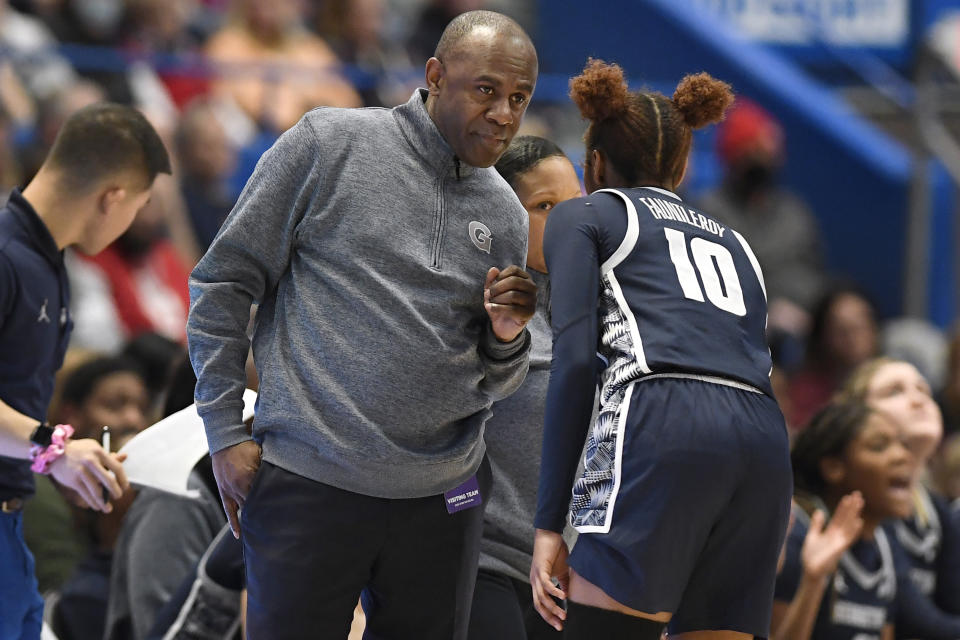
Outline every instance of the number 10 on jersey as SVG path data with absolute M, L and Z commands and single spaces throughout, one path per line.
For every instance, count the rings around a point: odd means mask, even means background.
M 687 238 L 683 232 L 675 229 L 665 228 L 664 232 L 668 243 L 670 256 L 677 272 L 677 276 L 684 295 L 688 299 L 705 303 L 704 292 L 711 303 L 718 308 L 738 316 L 745 316 L 746 312 L 741 285 L 731 253 L 725 246 L 699 237 L 694 237 L 689 243 L 689 255 Z M 703 284 L 702 290 L 696 273 L 698 273 Z M 691 264 L 690 253 L 694 257 Z

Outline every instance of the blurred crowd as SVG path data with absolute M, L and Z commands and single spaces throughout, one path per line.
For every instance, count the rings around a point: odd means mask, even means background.
M 73 424 L 80 436 L 95 435 L 101 424 L 115 427 L 114 449 L 147 426 L 192 402 L 193 375 L 184 355 L 189 273 L 229 212 L 261 154 L 306 111 L 317 106 L 391 106 L 404 102 L 422 80 L 423 66 L 449 19 L 467 10 L 492 7 L 527 23 L 535 3 L 474 0 L 0 0 L 0 196 L 30 181 L 66 117 L 82 106 L 106 99 L 141 108 L 161 134 L 175 159 L 174 177 L 160 176 L 153 199 L 119 241 L 95 257 L 68 254 L 75 328 L 49 421 Z M 816 218 L 800 194 L 789 192 L 777 179 L 789 145 L 774 115 L 743 98 L 716 133 L 716 152 L 724 176 L 712 191 L 689 195 L 747 238 L 763 268 L 770 305 L 769 330 L 775 389 L 791 429 L 799 433 L 857 366 L 880 354 L 908 360 L 925 376 L 943 413 L 945 438 L 930 462 L 927 481 L 949 500 L 960 501 L 960 331 L 945 332 L 918 319 L 881 318 L 861 285 L 825 268 Z M 208 497 L 198 506 L 159 497 L 129 496 L 109 515 L 76 509 L 45 477 L 38 479 L 38 494 L 25 511 L 27 539 L 36 556 L 40 586 L 48 600 L 47 619 L 61 638 L 146 638 L 162 604 L 177 590 L 225 522 L 210 470 L 197 468 L 195 481 Z M 562 140 L 576 139 L 581 130 L 542 131 L 542 122 L 533 117 L 523 130 Z M 134 580 L 133 557 L 152 562 L 150 579 Z M 151 517 L 168 525 L 146 524 Z M 257 387 L 252 367 L 249 386 Z

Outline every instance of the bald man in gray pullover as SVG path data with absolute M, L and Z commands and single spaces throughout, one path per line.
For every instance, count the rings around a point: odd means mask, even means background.
M 469 610 L 482 514 L 478 506 L 489 484 L 489 469 L 479 468 L 484 452 L 482 433 L 492 403 L 517 389 L 526 372 L 530 339 L 525 327 L 536 307 L 536 286 L 524 270 L 528 220 L 514 193 L 491 167 L 516 133 L 537 79 L 536 54 L 528 37 L 511 19 L 483 10 L 462 15 L 451 22 L 426 68 L 426 87 L 396 109 L 315 109 L 265 153 L 225 224 L 192 274 L 188 333 L 191 358 L 198 377 L 197 406 L 203 419 L 224 507 L 236 535 L 242 530 L 248 587 L 248 632 L 252 638 L 346 637 L 356 599 L 363 590 L 369 637 L 449 640 L 463 635 Z M 260 303 L 252 342 L 261 388 L 252 437 L 241 421 L 247 319 L 252 302 Z

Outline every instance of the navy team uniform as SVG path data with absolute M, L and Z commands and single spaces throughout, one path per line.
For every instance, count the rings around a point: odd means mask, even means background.
M 902 590 L 912 605 L 899 608 L 895 628 L 897 638 L 960 638 L 960 546 L 960 522 L 942 497 L 931 494 L 922 486 L 916 491 L 917 509 L 915 515 L 907 519 L 888 522 L 884 527 L 898 557 L 903 560 L 900 572 Z
M 30 204 L 15 189 L 6 206 L 0 209 L 0 399 L 16 410 L 39 421 L 44 420 L 53 390 L 55 373 L 62 363 L 72 326 L 68 313 L 69 301 L 68 281 L 62 254 L 49 232 Z M 21 508 L 24 500 L 34 493 L 34 482 L 29 461 L 0 457 L 0 639 L 40 637 L 43 602 L 37 590 L 33 558 L 23 541 Z
M 960 637 L 960 617 L 946 612 L 918 588 L 914 561 L 899 542 L 892 526 L 876 528 L 873 540 L 860 539 L 844 554 L 821 602 L 811 640 L 868 640 L 881 638 L 884 625 L 893 624 L 896 638 L 925 638 L 929 640 L 953 640 Z M 784 567 L 777 579 L 775 598 L 786 603 L 793 599 L 802 575 L 801 551 L 810 520 L 804 512 L 799 512 L 797 520 L 787 539 Z
M 554 357 L 548 397 L 536 527 L 561 532 L 566 515 L 581 534 L 569 560 L 571 568 L 619 602 L 643 612 L 674 612 L 669 631 L 730 630 L 768 637 L 777 560 L 788 520 L 792 483 L 786 427 L 769 382 L 771 359 L 765 339 L 766 299 L 760 269 L 744 238 L 660 188 L 601 190 L 557 206 L 548 220 L 543 247 L 550 272 Z M 596 355 L 607 363 L 600 380 L 600 412 L 589 436 L 583 473 L 573 486 L 580 452 L 590 423 L 596 380 Z
M 850 547 L 841 558 L 838 567 L 825 591 L 810 640 L 880 640 L 885 625 L 893 623 L 901 599 L 898 593 L 897 564 L 889 536 L 882 529 L 877 527 L 873 541 L 860 539 Z M 777 579 L 775 599 L 786 602 L 792 601 L 802 575 L 801 549 L 809 527 L 809 517 L 798 509 L 798 516 L 788 536 L 783 569 Z
M 910 518 L 888 522 L 885 526 L 888 536 L 892 536 L 902 549 L 909 564 L 909 574 L 918 590 L 935 602 L 940 609 L 953 614 L 960 614 L 960 524 L 947 503 L 942 497 L 930 494 L 925 488 L 919 487 L 916 493 L 918 504 L 917 514 Z

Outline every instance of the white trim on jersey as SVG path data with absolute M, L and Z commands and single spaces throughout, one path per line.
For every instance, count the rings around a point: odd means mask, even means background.
M 612 523 L 613 513 L 621 482 L 623 453 L 626 426 L 635 382 L 631 382 L 626 387 L 622 401 L 618 409 L 616 432 L 616 447 L 614 459 L 614 483 L 608 496 L 603 525 L 590 525 L 575 527 L 578 533 L 609 533 Z
M 624 237 L 621 243 L 617 249 L 601 266 L 601 276 L 613 270 L 617 266 L 628 256 L 635 246 L 639 236 L 639 224 L 638 215 L 635 207 L 630 198 L 621 192 L 615 189 L 601 189 L 593 193 L 605 192 L 614 194 L 618 196 L 625 202 L 627 211 L 627 229 Z
M 929 563 L 933 563 L 940 549 L 942 538 L 942 530 L 939 516 L 927 490 L 921 486 L 915 490 L 915 497 L 922 507 L 914 516 L 918 530 L 923 532 L 918 535 L 908 528 L 903 520 L 894 520 L 895 535 L 903 547 L 914 557 L 921 558 Z M 921 514 L 926 516 L 925 521 Z
M 761 267 L 752 250 L 746 240 L 735 229 L 730 229 L 741 245 L 756 273 L 765 301 L 768 299 Z M 774 367 L 771 354 L 771 366 L 768 372 L 768 377 L 771 375 Z M 769 317 L 767 313 L 765 316 L 765 328 L 768 328 Z M 772 353 L 769 347 L 768 348 L 768 353 Z
M 767 294 L 764 279 L 760 265 L 748 243 L 746 241 L 736 230 L 730 229 L 741 245 L 755 271 L 759 281 L 765 300 L 767 299 Z
M 676 194 L 668 190 L 657 187 L 647 186 L 641 188 L 649 189 L 666 195 L 676 199 L 682 202 L 682 198 Z
M 608 192 L 618 196 L 625 202 L 627 217 L 627 230 L 624 238 L 617 250 L 601 266 L 601 276 L 609 277 L 610 284 L 621 311 L 629 323 L 631 336 L 633 340 L 634 354 L 639 368 L 645 373 L 652 373 L 647 363 L 635 317 L 627 304 L 613 270 L 617 266 L 632 252 L 639 237 L 639 223 L 638 216 L 635 206 L 627 195 L 615 189 L 602 189 L 595 192 Z
M 881 566 L 874 572 L 867 571 L 849 549 L 841 556 L 839 563 L 850 577 L 865 591 L 876 591 L 877 596 L 881 598 L 893 599 L 896 595 L 897 585 L 894 562 L 890 545 L 882 527 L 877 527 L 874 533 L 874 541 L 878 548 L 881 558 Z

